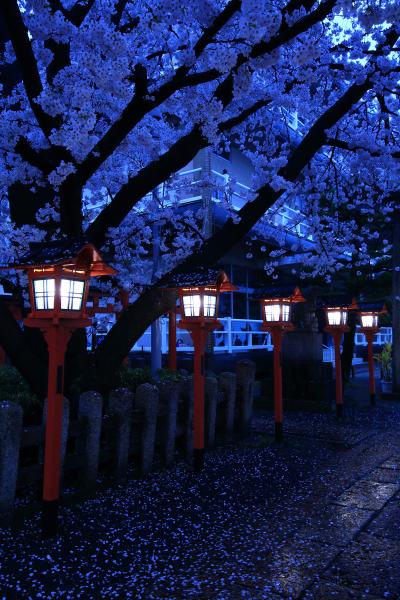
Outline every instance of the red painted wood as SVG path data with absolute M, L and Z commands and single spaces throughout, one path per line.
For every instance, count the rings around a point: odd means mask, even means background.
M 168 323 L 169 329 L 169 333 L 168 356 L 168 368 L 171 370 L 176 371 L 177 367 L 177 361 L 176 338 L 176 308 L 168 312 L 169 321 Z

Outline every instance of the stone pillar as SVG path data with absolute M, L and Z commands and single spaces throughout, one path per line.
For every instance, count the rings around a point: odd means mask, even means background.
M 143 417 L 141 428 L 140 468 L 143 474 L 148 473 L 152 467 L 154 456 L 157 421 L 159 398 L 159 393 L 157 387 L 148 383 L 145 383 L 138 386 L 136 390 L 135 404 L 135 408 L 141 410 Z
M 191 463 L 193 456 L 193 422 L 194 400 L 193 377 L 189 376 L 182 381 L 180 388 L 180 397 L 178 413 L 183 432 L 184 444 L 184 450 L 187 462 Z
M 118 480 L 122 480 L 126 476 L 126 472 L 128 463 L 132 410 L 133 402 L 133 394 L 128 388 L 120 388 L 111 392 L 109 398 L 109 413 L 114 418 L 116 426 L 115 453 L 115 475 Z
M 79 419 L 82 426 L 80 429 L 77 444 L 78 452 L 82 459 L 82 469 L 81 486 L 85 489 L 89 489 L 95 487 L 99 464 L 100 439 L 101 435 L 102 419 L 102 407 L 103 401 L 101 395 L 94 391 L 89 391 L 80 395 L 79 400 Z
M 234 422 L 236 398 L 237 377 L 234 373 L 226 372 L 220 373 L 219 382 L 219 388 L 223 395 L 223 402 L 222 406 L 223 414 L 223 432 L 225 440 L 228 441 L 232 439 L 233 435 Z
M 23 415 L 22 409 L 18 404 L 11 402 L 4 401 L 0 403 L 0 526 L 7 526 L 10 522 L 12 516 L 15 494 L 18 471 L 18 463 L 21 438 Z
M 237 388 L 237 400 L 239 412 L 239 428 L 242 433 L 248 433 L 250 429 L 253 407 L 254 393 L 255 371 L 256 367 L 255 363 L 246 359 L 236 362 Z
M 69 423 L 69 412 L 70 412 L 68 399 L 64 397 L 63 402 L 62 434 L 61 441 L 61 459 L 60 463 L 61 475 L 61 480 L 60 489 L 62 488 L 63 474 L 63 468 L 65 460 L 68 437 Z M 47 397 L 44 402 L 42 423 L 43 427 L 43 440 L 45 440 L 45 433 L 47 417 L 47 406 L 48 402 Z M 44 458 L 44 451 L 43 453 L 44 446 L 42 446 L 40 450 L 39 459 L 39 463 L 43 464 Z
M 175 442 L 177 430 L 177 416 L 180 388 L 179 382 L 175 381 L 166 381 L 158 383 L 160 407 L 159 413 L 161 457 L 165 466 L 169 466 L 174 462 L 175 446 Z
M 215 443 L 216 417 L 217 411 L 218 389 L 218 380 L 214 377 L 206 377 L 205 380 L 205 447 L 212 447 Z

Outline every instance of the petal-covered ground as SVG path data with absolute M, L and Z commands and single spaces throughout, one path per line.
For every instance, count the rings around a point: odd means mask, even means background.
M 381 401 L 375 409 L 360 401 L 349 407 L 344 422 L 337 422 L 334 416 L 292 412 L 285 415 L 286 438 L 282 446 L 273 445 L 271 434 L 273 425 L 271 412 L 259 413 L 254 420 L 253 435 L 247 440 L 208 452 L 204 472 L 199 476 L 182 463 L 170 470 L 156 472 L 145 479 L 129 478 L 126 484 L 112 487 L 89 500 L 61 508 L 62 535 L 54 541 L 41 541 L 38 516 L 26 520 L 23 528 L 16 531 L 0 530 L 0 597 L 5 599 L 44 598 L 113 598 L 184 599 L 189 598 L 248 599 L 303 598 L 309 599 L 400 598 L 400 539 L 398 525 L 400 513 L 400 403 Z M 361 380 L 352 387 L 357 397 L 367 396 L 366 381 Z

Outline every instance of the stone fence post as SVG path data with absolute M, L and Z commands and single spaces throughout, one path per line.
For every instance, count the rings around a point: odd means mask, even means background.
M 237 398 L 239 425 L 240 431 L 243 433 L 248 433 L 250 429 L 253 408 L 254 392 L 255 374 L 256 366 L 254 362 L 247 359 L 242 359 L 236 363 L 237 387 Z
M 4 401 L 0 403 L 0 525 L 5 526 L 9 524 L 12 516 L 18 471 L 18 463 L 21 438 L 23 415 L 23 410 L 18 404 L 11 402 Z
M 159 392 L 157 387 L 148 383 L 143 383 L 136 388 L 135 408 L 141 410 L 143 415 L 143 420 L 141 426 L 141 438 L 140 461 L 141 459 L 140 467 L 143 474 L 148 473 L 152 467 L 154 456 L 157 421 L 159 398 Z
M 182 381 L 180 388 L 179 410 L 180 416 L 180 421 L 182 425 L 184 444 L 184 450 L 187 462 L 191 463 L 193 455 L 193 427 L 194 399 L 193 376 L 189 376 Z
M 116 427 L 115 454 L 115 474 L 117 479 L 121 480 L 125 477 L 128 463 L 131 422 L 131 418 L 133 403 L 133 394 L 128 388 L 119 388 L 110 392 L 109 401 L 109 413 L 115 419 Z
M 220 374 L 219 381 L 219 388 L 223 395 L 223 417 L 222 417 L 224 437 L 226 441 L 232 440 L 233 434 L 236 398 L 237 378 L 235 374 L 230 372 L 224 372 Z
M 79 420 L 83 427 L 78 436 L 77 445 L 78 452 L 82 459 L 82 464 L 81 487 L 86 490 L 95 487 L 99 465 L 99 459 L 102 419 L 102 410 L 103 400 L 101 395 L 94 391 L 89 391 L 80 395 L 79 400 Z
M 161 456 L 165 466 L 169 466 L 174 462 L 175 448 L 175 442 L 177 430 L 177 416 L 180 388 L 180 383 L 177 381 L 170 381 L 166 380 L 158 383 L 159 394 L 159 420 Z

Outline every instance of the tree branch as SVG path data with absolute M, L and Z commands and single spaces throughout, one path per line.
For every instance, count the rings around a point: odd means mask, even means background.
M 76 185 L 83 186 L 107 158 L 111 155 L 126 136 L 149 112 L 160 105 L 173 95 L 178 89 L 216 79 L 221 73 L 216 69 L 211 69 L 203 73 L 189 75 L 189 67 L 179 67 L 172 79 L 164 84 L 156 91 L 152 93 L 152 100 L 135 95 L 123 111 L 120 117 L 97 143 L 85 159 L 79 166 L 76 172 L 70 175 L 69 180 L 74 180 Z M 233 73 L 250 58 L 257 58 L 278 48 L 323 19 L 328 15 L 339 0 L 325 0 L 316 10 L 302 18 L 292 26 L 287 26 L 286 22 L 282 22 L 281 27 L 276 36 L 268 42 L 261 42 L 255 45 L 249 57 L 240 56 L 233 70 Z M 231 101 L 231 87 L 232 73 L 217 88 L 216 97 L 221 98 L 225 105 Z M 217 16 L 213 24 L 202 36 L 197 43 L 197 52 L 203 51 L 206 38 L 211 41 L 210 32 L 216 30 L 215 22 L 218 21 L 220 27 L 223 25 L 224 21 L 218 20 L 221 15 Z M 225 18 L 230 14 L 226 12 L 228 7 L 237 6 L 233 0 L 225 8 Z
M 108 229 L 118 226 L 140 200 L 158 185 L 168 179 L 172 174 L 185 166 L 200 150 L 208 145 L 207 139 L 203 137 L 200 128 L 197 124 L 189 134 L 181 138 L 162 155 L 142 169 L 123 186 L 115 195 L 110 203 L 101 212 L 86 231 L 86 236 L 96 245 L 101 247 L 106 239 Z M 271 100 L 259 100 L 236 116 L 220 123 L 218 132 L 223 133 L 242 123 L 250 116 L 268 104 Z
M 267 184 L 258 190 L 257 197 L 243 206 L 238 212 L 235 220 L 229 218 L 220 230 L 205 242 L 201 250 L 190 256 L 178 267 L 164 276 L 152 287 L 144 292 L 122 315 L 95 353 L 97 372 L 102 386 L 107 386 L 111 375 L 129 351 L 133 343 L 153 321 L 171 306 L 151 305 L 159 295 L 156 287 L 167 283 L 174 273 L 183 267 L 192 268 L 206 264 L 214 264 L 225 256 L 252 228 L 265 213 L 283 194 L 283 190 L 277 191 Z M 362 84 L 353 84 L 347 90 L 334 104 L 317 119 L 301 142 L 289 157 L 287 165 L 277 173 L 291 182 L 295 181 L 304 168 L 327 140 L 326 130 L 341 120 L 352 107 L 359 102 L 364 94 L 374 85 L 368 76 Z M 134 318 L 139 311 L 141 319 Z M 394 36 L 391 31 L 389 38 Z M 170 297 L 169 302 L 174 302 Z
M 29 38 L 28 31 L 24 23 L 19 9 L 17 0 L 2 0 L 0 7 L 0 11 L 6 24 L 14 51 L 21 70 L 22 78 L 27 95 L 29 103 L 38 123 L 46 136 L 49 136 L 54 125 L 54 120 L 42 110 L 35 100 L 41 93 L 43 89 L 38 69 Z

